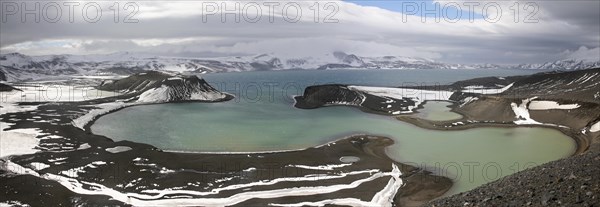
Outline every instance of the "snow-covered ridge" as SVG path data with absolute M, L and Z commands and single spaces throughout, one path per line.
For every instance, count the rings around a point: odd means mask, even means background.
M 579 70 L 583 69 L 596 68 L 600 67 L 600 60 L 572 59 L 566 59 L 564 60 L 560 60 L 542 63 L 540 64 L 522 64 L 510 67 L 516 69 L 530 69 L 551 70 Z
M 286 57 L 266 54 L 247 56 L 207 58 L 197 57 L 166 57 L 129 53 L 125 52 L 110 54 L 88 55 L 63 55 L 29 56 L 17 53 L 0 54 L 0 80 L 15 81 L 42 79 L 58 76 L 105 75 L 127 75 L 147 71 L 169 71 L 203 73 L 272 70 L 303 69 L 350 69 L 354 68 L 361 69 L 536 69 L 573 70 L 600 67 L 600 61 L 579 60 L 571 59 L 538 64 L 505 65 L 485 64 L 454 64 L 438 62 L 429 59 L 414 57 L 391 56 L 375 57 L 363 57 L 338 51 L 330 54 L 325 54 L 308 57 Z

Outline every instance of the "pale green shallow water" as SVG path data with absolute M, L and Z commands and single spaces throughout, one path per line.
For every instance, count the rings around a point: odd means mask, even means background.
M 127 108 L 100 118 L 92 127 L 94 133 L 108 136 L 116 140 L 127 140 L 151 144 L 162 149 L 191 151 L 236 152 L 300 149 L 319 145 L 351 134 L 364 133 L 392 137 L 397 143 L 387 149 L 389 156 L 398 161 L 424 167 L 439 174 L 453 178 L 456 183 L 449 194 L 467 190 L 522 169 L 526 166 L 536 165 L 566 157 L 572 154 L 575 148 L 574 140 L 556 130 L 544 128 L 480 128 L 457 131 L 440 131 L 423 129 L 396 120 L 390 117 L 368 114 L 351 107 L 330 107 L 308 110 L 294 108 L 285 85 L 290 85 L 280 81 L 283 75 L 280 73 L 220 74 L 215 79 L 225 80 L 226 85 L 220 86 L 221 90 L 227 90 L 234 85 L 228 78 L 239 80 L 246 78 L 258 82 L 234 82 L 242 87 L 249 84 L 261 85 L 267 80 L 279 79 L 279 86 L 265 96 L 246 90 L 236 94 L 237 99 L 221 103 L 193 103 L 150 105 Z M 425 105 L 427 113 L 420 114 L 437 119 L 453 119 L 457 114 L 449 112 L 445 102 L 431 102 Z M 296 73 L 292 79 L 302 78 L 303 73 Z M 301 82 L 300 87 L 310 84 Z M 463 73 L 457 80 L 465 78 Z M 490 74 L 479 74 L 484 77 Z M 310 73 L 304 75 L 315 75 Z
M 429 120 L 438 121 L 442 121 L 453 120 L 462 118 L 462 115 L 459 114 L 454 112 L 451 112 L 449 107 L 452 103 L 448 102 L 438 101 L 429 101 L 425 103 L 424 108 L 419 110 L 415 115 L 417 117 Z

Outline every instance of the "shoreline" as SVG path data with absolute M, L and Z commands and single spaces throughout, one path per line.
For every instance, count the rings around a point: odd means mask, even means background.
M 436 125 L 449 124 L 462 121 L 466 123 L 467 116 L 459 111 L 455 111 L 456 106 L 458 106 L 457 102 L 447 100 L 428 100 L 422 102 L 415 108 L 413 112 L 399 115 L 392 115 L 375 111 L 365 107 L 350 105 L 328 105 L 323 107 L 343 106 L 356 108 L 363 112 L 378 115 L 383 115 L 405 123 L 411 124 L 423 129 L 440 131 L 453 130 L 466 130 L 476 128 L 488 127 L 493 128 L 511 128 L 524 127 L 529 128 L 534 127 L 547 128 L 557 130 L 566 135 L 575 142 L 575 148 L 573 152 L 569 157 L 585 152 L 589 146 L 586 138 L 573 133 L 569 130 L 560 127 L 544 125 L 519 125 L 512 123 L 470 123 L 463 125 L 453 125 L 449 127 L 438 126 Z M 459 114 L 462 118 L 443 121 L 432 121 L 415 116 L 420 110 L 424 109 L 424 105 L 429 101 L 436 102 L 446 102 L 452 105 L 447 107 L 453 112 Z M 197 154 L 201 155 L 206 154 L 225 155 L 248 154 L 272 154 L 303 151 L 308 149 L 320 147 L 356 136 L 372 136 L 367 134 L 355 134 L 344 137 L 336 138 L 332 141 L 316 146 L 299 149 L 265 151 L 247 152 L 217 152 L 195 151 L 161 150 L 162 151 L 172 153 Z M 96 120 L 105 115 L 116 112 L 123 109 L 136 106 L 155 104 L 171 104 L 170 103 L 158 103 L 142 104 L 127 106 L 95 117 L 94 122 L 89 122 L 86 126 L 86 132 L 93 133 L 90 128 Z M 383 152 L 388 159 L 387 151 L 384 147 Z M 444 193 L 440 198 L 451 196 Z M 194 101 L 184 101 L 187 102 L 196 102 Z M 222 101 L 213 101 L 217 103 Z
M 384 187 L 387 181 L 384 177 L 376 179 L 360 176 L 365 169 L 377 170 L 384 176 L 393 175 L 393 166 L 399 165 L 403 184 L 398 194 L 390 195 L 394 203 L 413 204 L 422 204 L 444 194 L 452 185 L 452 181 L 445 177 L 433 175 L 429 172 L 392 160 L 385 152 L 385 148 L 394 143 L 391 139 L 379 136 L 357 135 L 340 138 L 330 142 L 300 150 L 271 153 L 260 152 L 252 153 L 229 153 L 221 154 L 168 152 L 147 144 L 127 141 L 115 141 L 107 137 L 94 134 L 90 127 L 102 116 L 139 104 L 126 106 L 94 116 L 92 120 L 86 123 L 84 129 L 79 128 L 73 124 L 74 117 L 81 117 L 95 109 L 95 105 L 122 99 L 127 96 L 119 96 L 78 102 L 64 102 L 39 105 L 37 111 L 18 112 L 0 115 L 8 123 L 13 123 L 9 130 L 24 128 L 36 128 L 42 132 L 37 138 L 46 142 L 56 142 L 60 146 L 74 146 L 70 148 L 45 148 L 56 143 L 42 143 L 37 153 L 11 156 L 3 159 L 0 169 L 0 173 L 14 175 L 0 178 L 1 183 L 14 183 L 16 178 L 27 183 L 44 182 L 48 187 L 40 193 L 57 193 L 74 197 L 79 196 L 89 190 L 81 188 L 78 183 L 84 182 L 91 185 L 105 186 L 92 191 L 99 196 L 82 196 L 81 198 L 91 203 L 115 204 L 109 198 L 124 202 L 119 196 L 118 192 L 132 192 L 124 188 L 125 184 L 106 183 L 101 180 L 114 180 L 104 175 L 93 174 L 94 171 L 118 171 L 122 174 L 134 173 L 134 177 L 144 180 L 148 184 L 155 184 L 169 188 L 182 186 L 168 186 L 196 179 L 184 175 L 191 173 L 204 175 L 204 165 L 193 160 L 229 163 L 247 163 L 247 167 L 226 170 L 222 176 L 232 173 L 242 173 L 263 172 L 293 166 L 308 166 L 311 168 L 293 172 L 310 177 L 324 173 L 317 169 L 321 166 L 334 166 L 341 162 L 340 157 L 347 156 L 359 157 L 360 161 L 344 167 L 339 171 L 326 171 L 326 177 L 344 175 L 321 188 L 341 188 L 330 193 L 326 191 L 315 191 L 307 195 L 321 195 L 333 198 L 353 197 L 363 200 L 371 200 L 372 193 L 390 187 Z M 27 198 L 28 185 L 17 186 L 10 184 L 11 192 L 22 192 L 15 194 L 8 194 L 1 199 L 25 201 L 30 205 L 61 204 L 64 200 L 51 198 L 32 201 Z M 259 201 L 253 199 L 231 205 L 266 205 L 270 203 L 290 203 L 289 196 L 293 196 L 295 191 L 280 191 L 286 195 L 275 198 L 269 198 Z M 202 192 L 200 188 L 207 183 L 231 179 L 227 177 L 216 177 L 210 172 L 210 178 L 201 178 L 203 184 L 185 185 L 189 192 L 197 191 Z M 64 117 L 59 123 L 39 122 L 24 123 L 19 121 L 39 116 L 42 121 L 59 114 Z M 256 180 L 257 184 L 270 179 L 287 179 L 287 174 L 278 174 L 273 177 L 248 177 Z M 321 176 L 297 183 L 301 186 L 320 186 L 317 181 Z M 297 194 L 295 201 L 300 202 L 317 200 Z M 272 186 L 278 189 L 289 188 L 291 183 L 283 183 Z M 195 198 L 186 200 L 200 206 L 203 203 Z M 348 183 L 367 182 L 360 186 L 348 185 Z M 176 183 L 163 179 L 176 176 Z M 62 165 L 62 159 L 56 155 L 65 157 L 68 165 Z M 281 163 L 280 167 L 268 166 L 269 163 Z M 151 202 L 158 203 L 169 198 L 162 198 Z M 114 189 L 111 194 L 101 189 Z M 149 162 L 140 166 L 139 160 Z M 111 151 L 115 148 L 125 149 L 121 151 Z M 131 193 L 143 194 L 139 191 L 135 190 Z M 145 171 L 140 171 L 138 167 L 143 167 Z M 205 186 L 210 189 L 217 186 Z M 360 196 L 355 192 L 364 192 Z M 39 168 L 36 163 L 43 163 Z M 224 183 L 235 184 L 226 180 Z M 202 101 L 184 101 L 188 102 L 204 102 Z M 66 178 L 72 181 L 63 182 Z M 127 179 L 120 182 L 128 183 Z M 242 190 L 239 195 L 245 195 Z M 153 172 L 148 175 L 144 172 Z M 351 173 L 346 175 L 340 172 Z
M 97 120 L 103 116 L 113 113 L 114 113 L 127 108 L 139 106 L 150 105 L 178 103 L 216 103 L 229 101 L 234 99 L 236 97 L 232 95 L 227 93 L 222 92 L 226 95 L 226 97 L 221 99 L 212 101 L 201 100 L 197 100 L 175 101 L 170 102 L 148 103 L 144 103 L 142 102 L 130 105 L 126 105 L 106 112 L 95 116 L 82 127 L 82 130 L 93 134 L 91 127 Z M 107 97 L 110 98 L 116 98 L 114 97 Z M 105 103 L 109 103 L 111 102 L 107 102 Z
M 573 133 L 573 130 L 567 129 L 560 127 L 545 125 L 537 125 L 533 124 L 525 125 L 519 125 L 512 123 L 484 122 L 468 122 L 462 113 L 463 118 L 459 119 L 444 121 L 432 121 L 416 117 L 412 117 L 409 115 L 402 115 L 393 117 L 397 120 L 425 129 L 445 131 L 456 131 L 487 127 L 496 128 L 517 128 L 521 127 L 528 128 L 544 128 L 553 129 L 559 131 L 573 140 L 576 146 L 572 156 L 583 153 L 588 150 L 590 143 L 586 137 L 576 133 Z M 465 124 L 460 124 L 452 125 L 457 122 L 461 122 Z
M 452 101 L 439 100 L 435 100 L 435 102 L 446 102 L 452 105 L 447 107 L 452 111 L 460 115 L 463 118 L 444 121 L 431 121 L 418 117 L 413 116 L 425 107 L 424 106 L 428 101 L 422 102 L 411 114 L 392 115 L 381 113 L 375 113 L 367 108 L 349 105 L 342 105 L 345 106 L 350 106 L 358 109 L 364 112 L 379 115 L 384 115 L 391 118 L 414 125 L 420 128 L 431 130 L 443 131 L 448 130 L 465 130 L 484 127 L 503 128 L 509 128 L 524 127 L 528 128 L 533 127 L 539 127 L 557 130 L 566 135 L 571 139 L 575 141 L 575 148 L 569 157 L 579 154 L 581 144 L 575 140 L 574 135 L 569 135 L 569 130 L 565 130 L 564 128 L 542 125 L 518 125 L 511 123 L 501 124 L 503 123 L 477 123 L 464 125 L 460 125 L 446 128 L 431 123 L 451 123 L 463 121 L 466 121 L 466 116 L 459 111 L 454 111 L 453 106 L 458 106 L 458 104 Z M 162 150 L 161 151 L 172 153 L 178 153 L 204 155 L 206 154 L 225 155 L 247 154 L 249 155 L 274 154 L 303 151 L 312 148 L 317 148 L 349 138 L 356 136 L 370 136 L 366 134 L 355 134 L 345 137 L 335 138 L 335 140 L 319 145 L 311 147 L 299 149 L 266 151 L 246 152 L 214 152 L 192 151 Z M 452 183 L 445 193 L 434 199 L 444 198 L 454 194 L 447 194 L 453 185 Z M 388 158 L 386 147 L 382 149 L 382 153 Z M 328 107 L 337 106 L 339 105 L 331 105 Z M 160 104 L 169 104 L 167 103 L 157 103 Z M 434 173 L 434 175 L 443 176 Z M 585 140 L 585 137 L 580 139 Z M 95 120 L 100 117 L 99 115 Z

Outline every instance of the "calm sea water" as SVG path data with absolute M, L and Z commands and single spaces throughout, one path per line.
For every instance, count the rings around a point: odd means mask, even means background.
M 354 108 L 341 106 L 307 110 L 293 108 L 292 96 L 301 94 L 306 86 L 315 84 L 334 83 L 381 86 L 399 86 L 407 84 L 444 84 L 473 77 L 519 75 L 532 73 L 532 71 L 494 70 L 425 70 L 357 71 L 338 70 L 334 71 L 291 71 L 208 74 L 203 77 L 221 90 L 234 94 L 237 99 L 221 103 L 191 103 L 150 105 L 127 108 L 118 112 L 101 117 L 92 127 L 94 133 L 108 136 L 116 140 L 126 140 L 147 143 L 166 150 L 239 152 L 299 149 L 318 145 L 350 135 L 360 133 L 388 136 L 397 142 L 387 149 L 388 154 L 397 161 L 420 166 L 445 176 L 453 178 L 456 183 L 451 193 L 465 191 L 523 169 L 568 156 L 574 151 L 575 144 L 572 139 L 553 129 L 539 128 L 479 128 L 452 132 L 422 129 L 396 120 L 390 117 L 364 113 Z M 425 105 L 426 109 L 419 115 L 435 119 L 452 119 L 458 116 L 448 111 L 447 104 L 431 102 Z

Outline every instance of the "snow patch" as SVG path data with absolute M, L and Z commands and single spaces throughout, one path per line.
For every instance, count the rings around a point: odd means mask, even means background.
M 190 99 L 191 100 L 199 100 L 206 101 L 217 100 L 222 99 L 226 97 L 223 93 L 211 91 L 212 92 L 196 92 L 191 94 Z
M 39 140 L 36 137 L 42 132 L 37 129 L 25 129 L 5 130 L 11 126 L 11 123 L 0 122 L 0 157 L 4 157 L 8 156 L 26 154 L 32 154 L 40 150 L 34 149 L 39 144 Z M 38 106 L 20 106 L 14 103 L 10 103 L 1 101 L 0 106 L 1 106 L 0 111 L 2 114 L 11 113 L 31 111 L 36 110 Z
M 515 118 L 517 118 L 517 120 L 513 122 L 518 125 L 533 124 L 543 124 L 530 118 L 530 115 L 527 106 L 530 101 L 537 98 L 538 97 L 532 97 L 534 98 L 524 99 L 520 105 L 518 105 L 515 103 L 511 103 L 511 105 L 512 109 L 515 114 Z
M 249 167 L 251 168 L 244 169 L 243 172 L 247 172 L 256 171 L 257 169 L 253 167 Z
M 521 104 L 517 105 L 516 103 L 511 103 L 511 105 L 512 109 L 516 116 L 514 117 L 518 119 L 514 121 L 515 124 L 520 125 L 542 125 L 560 127 L 565 128 L 569 128 L 565 126 L 549 123 L 543 123 L 533 120 L 530 116 L 528 106 L 531 101 L 535 99 L 537 99 L 537 97 L 533 97 L 528 99 L 524 99 Z
M 118 95 L 119 93 L 111 91 L 102 91 L 82 84 L 80 85 L 65 85 L 65 83 L 49 82 L 29 82 L 13 87 L 20 89 L 21 91 L 0 92 L 1 96 L 2 102 L 14 103 L 19 102 L 73 102 L 90 100 Z
M 47 168 L 51 166 L 50 165 L 43 163 L 37 162 L 33 162 L 29 164 L 29 165 L 34 168 L 32 169 L 38 170 L 42 170 Z
M 562 105 L 554 101 L 531 101 L 531 102 L 528 107 L 531 110 L 541 110 L 560 109 L 575 109 L 580 107 L 580 105 L 578 104 L 562 104 Z
M 73 120 L 72 123 L 75 126 L 83 130 L 85 126 L 97 117 L 118 109 L 120 109 L 131 105 L 133 104 L 129 104 L 122 102 L 113 102 L 109 103 L 105 103 L 96 105 L 93 106 L 100 108 L 91 110 L 85 114 Z
M 343 164 L 336 164 L 322 165 L 316 166 L 298 165 L 288 165 L 285 167 L 293 167 L 305 169 L 316 170 L 333 170 L 336 168 L 340 168 L 352 165 L 351 163 L 345 163 Z
M 91 148 L 91 146 L 87 143 L 83 143 L 85 144 L 82 144 L 79 146 L 77 150 L 83 150 Z
M 110 148 L 106 148 L 105 151 L 112 153 L 116 153 L 125 152 L 131 150 L 132 150 L 132 148 L 127 146 L 115 146 L 117 147 Z
M 488 94 L 499 94 L 507 90 L 512 87 L 514 83 L 512 83 L 502 88 L 490 89 L 483 88 L 483 86 L 468 86 L 463 89 L 467 89 L 461 91 L 467 93 Z
M 375 96 L 391 98 L 400 100 L 405 98 L 410 99 L 415 103 L 413 106 L 408 106 L 406 110 L 400 111 L 396 111 L 392 112 L 393 115 L 397 115 L 403 113 L 411 113 L 414 108 L 420 105 L 425 101 L 448 101 L 451 96 L 452 96 L 453 92 L 447 91 L 437 91 L 402 88 L 377 87 L 361 86 L 348 86 L 348 89 L 362 92 L 370 94 Z
M 299 206 L 321 206 L 330 205 L 353 206 L 359 207 L 370 206 L 389 207 L 393 206 L 393 200 L 399 188 L 404 184 L 400 177 L 402 174 L 396 165 L 392 163 L 393 171 L 388 175 L 392 176 L 385 187 L 377 193 L 374 196 L 370 201 L 363 201 L 359 199 L 353 198 L 349 198 L 331 199 L 315 202 L 305 202 L 289 204 L 278 204 L 270 203 L 269 206 L 293 206 L 291 207 Z
M 600 121 L 598 121 L 598 122 L 592 125 L 589 130 L 591 132 L 600 132 Z
M 31 154 L 38 152 L 40 150 L 34 149 L 39 144 L 39 140 L 36 138 L 40 133 L 41 131 L 37 129 L 18 129 L 7 131 L 6 132 L 3 128 L 0 135 L 0 157 L 5 157 L 14 155 Z M 0 123 L 2 125 L 8 125 L 4 123 Z
M 4 202 L 0 202 L 0 207 L 13 207 L 17 206 L 26 207 L 30 207 L 30 205 L 22 203 L 18 201 L 8 201 Z
M 169 88 L 165 85 L 161 85 L 161 87 L 157 88 L 150 89 L 141 94 L 138 99 L 137 102 L 156 103 L 169 101 L 169 96 L 168 92 Z
M 462 107 L 469 103 L 473 102 L 474 101 L 478 100 L 478 97 L 467 97 L 463 99 L 461 105 L 460 103 L 460 107 Z

